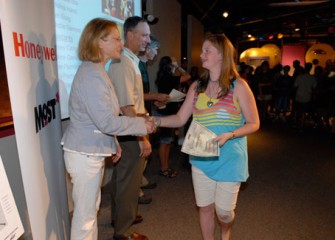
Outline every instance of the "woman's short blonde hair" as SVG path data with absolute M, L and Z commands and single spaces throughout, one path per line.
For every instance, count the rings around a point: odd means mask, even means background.
M 85 27 L 81 35 L 79 42 L 78 52 L 78 56 L 81 61 L 85 61 L 100 62 L 102 61 L 102 56 L 99 47 L 99 40 L 104 38 L 108 36 L 113 28 L 118 28 L 115 22 L 106 19 L 100 18 L 95 18 L 90 21 Z

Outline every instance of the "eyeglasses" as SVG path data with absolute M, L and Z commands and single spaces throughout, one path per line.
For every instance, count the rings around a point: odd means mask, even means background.
M 105 41 L 105 42 L 110 40 L 111 39 L 115 40 L 119 42 L 123 41 L 122 40 L 119 36 L 119 38 L 115 38 L 111 37 L 108 39 L 101 38 L 101 40 Z
M 118 38 L 111 38 L 119 42 L 123 41 L 122 40 L 120 37 Z

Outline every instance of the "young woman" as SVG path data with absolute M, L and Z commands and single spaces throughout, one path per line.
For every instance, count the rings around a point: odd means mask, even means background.
M 245 182 L 248 177 L 247 135 L 259 130 L 259 118 L 254 97 L 246 81 L 239 77 L 235 63 L 235 50 L 229 39 L 222 35 L 211 35 L 206 38 L 203 44 L 201 56 L 202 66 L 206 69 L 199 81 L 194 82 L 191 86 L 184 102 L 177 114 L 165 117 L 155 117 L 155 122 L 157 126 L 176 128 L 184 125 L 192 114 L 193 119 L 216 133 L 217 137 L 212 140 L 220 145 L 220 155 L 216 157 L 198 157 L 190 155 L 190 161 L 192 165 L 192 174 L 196 203 L 199 208 L 200 223 L 203 239 L 208 240 L 213 240 L 215 232 L 215 212 L 221 227 L 221 239 L 226 240 L 230 238 L 230 232 L 234 217 L 234 211 L 241 182 Z

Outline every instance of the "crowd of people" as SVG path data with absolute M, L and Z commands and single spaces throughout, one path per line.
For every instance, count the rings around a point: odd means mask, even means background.
M 177 177 L 177 171 L 170 167 L 170 149 L 175 136 L 175 130 L 186 125 L 191 121 L 196 121 L 216 134 L 209 144 L 219 146 L 219 154 L 215 156 L 189 156 L 195 197 L 199 212 L 200 229 L 204 240 L 214 239 L 216 222 L 218 221 L 221 232 L 221 240 L 228 240 L 235 217 L 235 208 L 241 183 L 248 179 L 248 165 L 247 136 L 258 130 L 261 122 L 269 120 L 286 122 L 291 119 L 296 126 L 303 130 L 306 122 L 306 116 L 312 116 L 316 124 L 334 117 L 335 66 L 330 60 L 325 68 L 318 66 L 317 62 L 307 63 L 303 68 L 298 61 L 293 62 L 294 74 L 290 75 L 290 66 L 277 65 L 271 69 L 269 64 L 266 60 L 256 69 L 244 63 L 236 64 L 236 52 L 228 38 L 224 34 L 209 35 L 204 39 L 200 56 L 204 70 L 200 75 L 198 67 L 192 67 L 190 74 L 170 56 L 161 56 L 156 78 L 157 92 L 151 92 L 147 63 L 154 59 L 160 46 L 159 41 L 151 35 L 150 27 L 146 20 L 136 15 L 126 19 L 123 28 L 123 44 L 116 23 L 106 19 L 98 18 L 91 20 L 84 29 L 79 42 L 78 57 L 82 62 L 75 75 L 71 90 L 69 103 L 70 123 L 64 133 L 62 140 L 65 164 L 73 185 L 72 195 L 74 206 L 71 228 L 71 240 L 98 240 L 97 213 L 100 205 L 101 187 L 106 157 L 111 157 L 113 164 L 113 170 L 110 190 L 112 198 L 111 205 L 112 226 L 114 230 L 113 240 L 147 240 L 147 236 L 132 231 L 132 225 L 143 221 L 142 216 L 138 215 L 138 204 L 149 204 L 153 200 L 141 190 L 155 188 L 157 184 L 145 178 L 144 172 L 154 144 L 153 133 L 158 134 L 159 156 L 161 165 L 158 171 L 162 177 L 171 178 Z M 171 102 L 169 94 L 173 88 L 187 94 L 183 102 Z
M 257 103 L 258 108 L 261 121 L 264 122 L 271 121 L 288 123 L 301 132 L 305 131 L 306 127 L 321 128 L 335 134 L 335 125 L 334 121 L 335 113 L 335 61 L 327 60 L 325 67 L 319 66 L 319 60 L 315 59 L 311 62 L 306 62 L 303 67 L 299 60 L 294 60 L 291 67 L 288 65 L 283 66 L 279 64 L 270 69 L 269 63 L 265 61 L 255 69 L 251 66 L 244 63 L 240 63 L 239 71 L 241 76 L 247 81 L 252 90 Z

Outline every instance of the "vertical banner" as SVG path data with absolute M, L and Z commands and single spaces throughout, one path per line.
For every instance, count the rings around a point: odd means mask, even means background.
M 23 233 L 23 228 L 21 220 L 20 220 L 18 211 L 8 180 L 7 175 L 5 171 L 1 156 L 0 157 L 0 190 L 1 188 L 0 197 L 0 240 L 5 240 L 9 239 L 14 240 L 18 239 Z
M 31 232 L 33 239 L 69 239 L 69 214 L 67 204 L 64 163 L 60 144 L 61 138 L 61 123 L 57 73 L 56 44 L 54 16 L 54 2 L 50 0 L 31 0 L 27 1 L 17 0 L 0 0 L 0 16 L 9 89 L 19 157 L 28 211 Z

